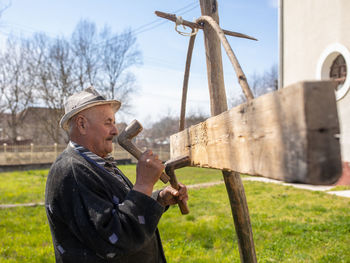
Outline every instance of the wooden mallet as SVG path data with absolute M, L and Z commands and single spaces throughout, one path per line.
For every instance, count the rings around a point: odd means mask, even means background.
M 120 146 L 121 146 L 138 160 L 139 160 L 142 154 L 141 150 L 136 147 L 131 141 L 136 135 L 140 133 L 143 129 L 142 125 L 136 120 L 133 120 L 118 136 L 118 142 Z M 159 179 L 164 183 L 167 183 L 170 179 L 163 171 Z

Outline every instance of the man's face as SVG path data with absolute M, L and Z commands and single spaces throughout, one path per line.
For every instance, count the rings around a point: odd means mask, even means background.
M 113 137 L 117 135 L 118 131 L 115 124 L 115 115 L 113 110 L 110 105 L 106 104 L 92 107 L 80 113 L 85 117 L 86 121 L 86 133 L 84 137 L 85 145 L 90 151 L 96 154 L 101 157 L 104 157 L 113 150 L 112 143 Z

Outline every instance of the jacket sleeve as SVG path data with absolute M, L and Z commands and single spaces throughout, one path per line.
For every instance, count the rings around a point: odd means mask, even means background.
M 62 181 L 60 191 L 62 200 L 61 204 L 62 216 L 67 223 L 70 229 L 80 241 L 87 245 L 91 250 L 96 251 L 99 256 L 105 258 L 109 258 L 122 257 L 134 253 L 143 247 L 153 236 L 156 230 L 160 218 L 165 209 L 155 200 L 142 193 L 132 190 L 127 194 L 124 201 L 120 203 L 112 200 L 105 193 L 103 184 L 96 182 L 94 174 L 88 169 L 84 167 L 75 166 L 71 173 Z

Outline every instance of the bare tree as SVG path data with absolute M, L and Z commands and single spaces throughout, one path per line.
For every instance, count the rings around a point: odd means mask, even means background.
M 120 34 L 112 34 L 110 28 L 105 27 L 100 35 L 102 40 L 104 41 L 101 47 L 102 77 L 102 86 L 107 93 L 109 98 L 117 98 L 122 101 L 124 112 L 130 105 L 130 100 L 129 95 L 135 91 L 135 77 L 128 69 L 133 66 L 138 64 L 141 62 L 140 53 L 136 47 L 136 39 L 132 34 L 130 30 L 128 30 Z
M 103 31 L 98 34 L 95 24 L 86 20 L 82 20 L 78 24 L 71 37 L 70 41 L 60 38 L 53 40 L 42 34 L 35 35 L 31 43 L 33 51 L 33 68 L 36 68 L 36 79 L 38 95 L 43 103 L 51 110 L 50 119 L 45 120 L 45 130 L 54 141 L 58 142 L 62 136 L 58 124 L 60 118 L 63 114 L 63 105 L 64 101 L 69 95 L 90 85 L 94 85 L 96 89 L 102 90 L 108 93 L 108 97 L 113 97 L 117 96 L 123 103 L 124 112 L 128 103 L 130 94 L 135 91 L 134 84 L 135 78 L 132 73 L 127 71 L 130 67 L 136 64 L 140 61 L 140 53 L 136 50 L 135 45 L 136 40 L 129 31 L 119 34 L 112 34 L 109 28 L 105 27 Z
M 76 27 L 72 35 L 71 42 L 73 52 L 76 58 L 75 61 L 76 63 L 74 67 L 76 76 L 77 80 L 78 78 L 80 88 L 83 89 L 88 85 L 96 85 L 98 81 L 97 77 L 99 68 L 99 59 L 98 40 L 99 42 L 96 26 L 95 24 L 86 20 L 81 20 Z
M 135 90 L 135 77 L 129 69 L 133 66 L 141 63 L 141 56 L 136 46 L 136 39 L 132 34 L 130 30 L 125 31 L 119 34 L 113 34 L 108 26 L 105 26 L 103 30 L 99 33 L 95 24 L 87 20 L 83 20 L 78 23 L 72 35 L 71 40 L 72 49 L 75 56 L 75 63 L 74 72 L 79 83 L 80 89 L 86 88 L 88 86 L 93 85 L 97 89 L 104 91 L 109 98 L 117 98 L 122 101 L 123 105 L 122 111 L 126 112 L 130 105 L 130 96 Z
M 18 41 L 11 37 L 7 42 L 4 52 L 1 57 L 0 70 L 0 83 L 3 94 L 5 107 L 9 114 L 9 118 L 7 120 L 7 124 L 9 128 L 8 136 L 13 143 L 17 142 L 19 135 L 19 129 L 25 117 L 25 109 L 33 102 L 33 92 L 34 82 L 30 77 L 30 69 L 28 62 L 28 51 L 20 40 Z
M 41 34 L 34 37 L 31 43 L 36 50 L 32 59 L 35 69 L 36 89 L 38 93 L 38 96 L 49 110 L 49 114 L 42 118 L 42 122 L 46 132 L 53 141 L 59 143 L 62 136 L 62 131 L 60 130 L 59 123 L 60 119 L 64 113 L 63 105 L 66 98 L 77 90 L 78 83 L 73 74 L 74 59 L 69 42 L 62 38 L 57 38 L 53 40 L 42 34 Z
M 257 97 L 268 92 L 274 91 L 278 89 L 278 71 L 276 63 L 275 65 L 271 66 L 271 68 L 260 75 L 255 74 L 250 78 L 249 83 L 252 90 L 255 96 Z
M 6 105 L 3 99 L 4 99 L 4 95 L 5 89 L 4 85 L 1 82 L 0 84 L 0 114 L 1 116 L 4 111 L 6 107 Z M 1 81 L 2 81 L 2 79 L 0 80 Z
M 271 66 L 271 68 L 260 75 L 256 73 L 255 73 L 248 78 L 248 82 L 251 89 L 254 95 L 254 97 L 258 97 L 266 93 L 274 91 L 278 89 L 278 72 L 277 65 L 275 64 Z M 230 108 L 231 107 L 233 107 L 243 103 L 247 100 L 246 99 L 242 93 L 239 94 L 235 96 L 230 96 L 229 101 Z
M 18 136 L 18 128 L 25 118 L 26 113 L 25 109 L 32 105 L 44 107 L 47 113 L 39 116 L 43 132 L 55 142 L 62 142 L 62 138 L 67 138 L 59 127 L 59 121 L 64 112 L 63 107 L 65 99 L 74 92 L 92 85 L 97 89 L 108 93 L 108 97 L 118 97 L 124 104 L 124 111 L 130 99 L 129 95 L 135 91 L 135 77 L 129 69 L 140 62 L 140 53 L 136 47 L 136 40 L 129 30 L 119 34 L 113 34 L 107 26 L 100 34 L 96 28 L 95 24 L 83 19 L 77 25 L 70 39 L 59 37 L 53 39 L 44 34 L 36 34 L 31 38 L 17 42 L 13 39 L 9 40 L 7 45 L 0 57 L 1 62 L 0 69 L 0 114 L 6 107 L 6 113 L 10 111 L 9 125 L 12 131 L 9 135 L 14 142 Z
M 160 142 L 164 142 L 169 141 L 169 136 L 179 131 L 179 117 L 175 117 L 168 114 L 152 125 L 151 128 L 145 130 L 144 135 L 146 137 L 150 140 L 152 144 L 151 147 Z M 187 127 L 197 124 L 206 120 L 209 117 L 200 112 L 196 114 L 192 113 L 188 114 L 185 121 Z
M 4 101 L 3 101 L 5 89 L 4 91 L 4 85 L 1 85 L 0 83 L 0 114 L 1 116 L 6 107 L 6 105 Z M 4 12 L 11 6 L 11 1 L 7 2 L 9 3 L 3 3 L 1 0 L 0 3 L 0 18 Z

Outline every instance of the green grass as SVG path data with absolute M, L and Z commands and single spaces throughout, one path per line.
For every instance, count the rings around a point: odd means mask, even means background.
M 350 262 L 350 199 L 334 197 L 321 192 L 312 192 L 279 185 L 254 182 L 245 182 L 244 184 L 250 213 L 258 262 Z M 160 224 L 160 228 L 166 253 L 170 262 L 240 262 L 237 246 L 237 240 L 234 232 L 231 212 L 224 184 L 206 189 L 190 190 L 190 199 L 189 206 L 191 213 L 186 216 L 180 216 L 176 206 L 165 213 Z
M 178 181 L 187 185 L 208 182 L 219 181 L 223 181 L 222 172 L 218 170 L 212 169 L 201 169 L 193 167 L 187 167 L 185 168 L 177 169 L 175 172 Z M 135 181 L 136 169 L 136 165 L 121 165 L 120 168 L 128 177 L 134 184 Z M 154 187 L 158 189 L 164 187 L 164 185 L 160 180 Z
M 45 186 L 48 170 L 37 170 L 33 171 L 22 171 L 16 172 L 0 173 L 0 204 L 20 203 L 37 202 L 44 200 Z
M 43 206 L 38 207 L 28 207 L 5 209 L 0 209 L 0 262 L 54 262 L 54 254 L 50 232 L 46 217 L 45 211 Z
M 44 201 L 45 186 L 48 170 L 37 170 L 35 171 L 25 171 L 5 173 L 0 173 L 0 204 L 24 203 L 33 202 L 40 202 Z M 221 171 L 210 169 L 201 169 L 189 167 L 176 170 L 176 174 L 179 181 L 186 184 L 190 184 L 213 181 L 218 181 L 223 180 L 222 177 Z M 120 165 L 119 167 L 128 177 L 134 184 L 135 181 L 136 169 L 136 165 Z M 156 190 L 165 186 L 160 180 L 155 186 Z
M 337 186 L 333 187 L 335 188 L 330 189 L 330 191 L 341 191 L 350 190 L 350 185 L 346 186 L 347 185 L 341 185 Z
M 255 182 L 244 182 L 251 219 L 258 262 L 350 262 L 350 199 L 335 196 L 320 192 L 313 192 L 280 185 Z M 159 224 L 159 228 L 168 262 L 240 262 L 236 235 L 235 235 L 231 211 L 224 184 L 216 186 L 189 191 L 190 198 L 189 202 L 190 214 L 185 216 L 181 215 L 177 207 L 171 207 L 163 216 Z M 22 208 L 0 209 L 0 262 L 54 262 L 54 258 L 49 227 L 43 207 L 28 207 Z M 23 173 L 0 173 L 0 194 L 1 202 L 11 203 L 15 201 L 19 203 L 30 201 L 43 201 L 43 196 L 47 170 Z M 177 171 L 178 179 L 188 184 L 221 180 L 221 172 L 213 170 L 192 168 L 185 168 Z M 135 173 L 135 166 L 125 166 L 120 168 L 128 175 Z

